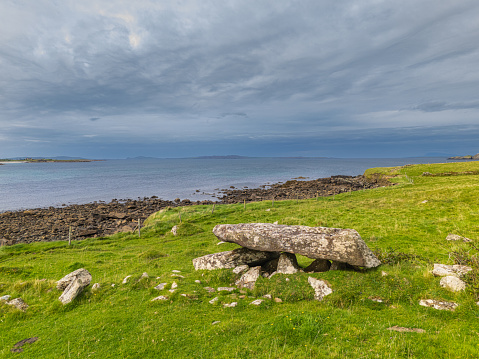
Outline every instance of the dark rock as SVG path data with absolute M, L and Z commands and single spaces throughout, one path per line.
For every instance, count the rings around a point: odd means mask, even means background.
M 303 270 L 306 272 L 324 272 L 329 271 L 331 266 L 331 262 L 329 260 L 323 259 L 316 259 L 308 266 Z

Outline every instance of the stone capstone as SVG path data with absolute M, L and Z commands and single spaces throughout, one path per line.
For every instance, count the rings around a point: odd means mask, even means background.
M 264 223 L 245 223 L 241 224 L 222 224 L 214 227 L 213 232 L 220 240 L 235 243 L 253 250 L 273 252 L 285 252 L 299 254 L 315 259 L 325 259 L 343 262 L 356 266 L 370 268 L 380 266 L 380 262 L 361 238 L 358 232 L 352 229 L 344 229 L 321 227 L 293 226 Z
M 317 279 L 312 277 L 308 277 L 308 282 L 311 286 L 315 292 L 314 298 L 319 301 L 320 301 L 326 296 L 332 293 L 333 291 L 326 281 Z
M 466 286 L 466 283 L 457 277 L 455 276 L 444 276 L 440 281 L 440 285 L 444 288 L 454 292 L 465 290 Z
M 277 274 L 293 274 L 298 272 L 302 269 L 299 266 L 295 255 L 291 253 L 281 253 L 280 257 L 279 257 L 276 270 Z
M 64 305 L 69 303 L 77 297 L 81 293 L 84 288 L 90 284 L 92 277 L 90 273 L 86 269 L 80 268 L 64 277 L 57 282 L 57 289 L 63 290 L 63 292 L 59 299 Z
M 434 268 L 432 272 L 435 276 L 453 276 L 460 277 L 464 275 L 470 271 L 472 271 L 472 268 L 468 266 L 462 265 L 452 265 L 438 264 L 434 264 Z
M 246 248 L 238 248 L 234 250 L 216 253 L 207 255 L 193 259 L 193 264 L 196 270 L 204 269 L 208 270 L 228 268 L 234 268 L 240 265 L 244 265 L 255 266 L 260 265 L 274 258 L 280 257 L 278 253 L 254 250 Z
M 235 282 L 236 286 L 239 288 L 246 288 L 251 290 L 254 288 L 256 281 L 260 275 L 261 267 L 262 266 L 258 266 L 251 268 L 241 276 L 241 278 Z

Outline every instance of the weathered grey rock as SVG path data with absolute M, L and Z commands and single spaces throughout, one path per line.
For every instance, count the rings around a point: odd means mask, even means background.
M 161 283 L 154 287 L 154 289 L 161 291 L 159 290 L 164 290 L 166 285 L 168 284 L 166 283 Z
M 277 297 L 273 299 L 275 300 L 274 301 L 277 303 L 281 303 L 282 301 L 282 299 Z
M 90 282 L 92 278 L 91 274 L 85 269 L 81 268 L 70 273 L 58 281 L 57 282 L 56 288 L 59 290 L 65 290 L 70 284 L 73 280 L 77 279 L 81 279 L 83 283 L 87 283 L 84 285 L 86 286 L 91 283 Z
M 181 271 L 179 270 L 172 270 L 173 273 L 181 273 Z
M 178 286 L 179 285 L 175 282 L 173 282 L 171 286 L 171 289 L 176 289 Z
M 460 291 L 465 290 L 466 286 L 466 283 L 457 277 L 455 276 L 446 276 L 440 279 L 440 286 L 451 291 L 456 292 Z
M 5 295 L 1 297 L 0 296 L 0 301 L 4 301 L 5 302 L 10 300 L 11 296 L 9 295 Z
M 196 270 L 203 269 L 209 270 L 227 268 L 234 268 L 240 265 L 256 266 L 266 262 L 271 259 L 279 257 L 279 253 L 260 251 L 244 248 L 239 248 L 234 250 L 216 253 L 193 259 L 193 264 Z
M 213 233 L 221 240 L 236 243 L 244 247 L 256 250 L 274 252 L 285 252 L 299 254 L 316 259 L 326 259 L 348 263 L 352 265 L 370 268 L 379 266 L 380 262 L 363 241 L 357 231 L 350 229 L 341 229 L 335 228 L 279 225 L 267 223 L 244 223 L 242 224 L 223 224 L 215 226 Z
M 233 269 L 233 273 L 235 274 L 239 274 L 245 271 L 249 270 L 250 267 L 247 265 L 240 265 L 238 266 Z
M 332 261 L 331 264 L 330 269 L 328 269 L 332 271 L 337 270 L 348 270 L 353 269 L 355 268 L 347 263 L 335 261 Z
M 410 332 L 421 333 L 425 333 L 425 331 L 424 329 L 416 328 L 410 328 L 395 326 L 387 328 L 387 330 L 399 332 Z
M 330 267 L 331 267 L 331 263 L 329 260 L 323 259 L 316 259 L 308 266 L 303 270 L 306 272 L 324 272 L 329 271 Z
M 92 287 L 92 291 L 96 291 L 100 289 L 100 287 L 101 287 L 99 283 L 94 283 Z
M 154 298 L 150 301 L 163 301 L 168 300 L 168 297 L 161 295 L 159 296 Z
M 139 280 L 146 278 L 149 278 L 149 276 L 147 272 L 146 272 L 142 273 L 142 274 Z
M 444 310 L 453 311 L 458 305 L 457 303 L 451 302 L 447 302 L 430 299 L 426 299 L 424 300 L 420 300 L 419 305 L 426 307 L 430 307 L 439 310 Z
M 75 299 L 90 282 L 91 281 L 85 281 L 84 279 L 80 278 L 75 278 L 63 292 L 59 299 L 64 305 L 69 303 Z
M 451 241 L 456 241 L 471 242 L 472 240 L 468 238 L 455 234 L 448 234 L 448 237 L 447 235 L 446 240 Z
M 291 253 L 281 253 L 280 258 L 279 256 L 276 272 L 279 274 L 293 274 L 298 272 L 302 269 L 299 266 L 295 255 Z
M 20 310 L 25 311 L 29 306 L 24 302 L 22 298 L 16 298 L 5 303 L 8 305 L 11 305 Z
M 239 288 L 246 288 L 251 290 L 254 288 L 256 281 L 260 275 L 261 270 L 261 266 L 258 266 L 251 268 L 241 276 L 241 278 L 235 282 L 236 286 Z
M 271 294 L 266 294 L 262 296 L 262 298 L 271 299 L 272 299 L 272 298 Z
M 201 282 L 202 281 L 198 280 L 193 281 L 198 284 L 201 284 Z
M 250 305 L 254 305 L 258 306 L 262 304 L 265 301 L 262 299 L 257 299 L 255 300 L 250 303 Z
M 462 265 L 452 265 L 438 264 L 434 263 L 434 268 L 432 272 L 435 276 L 453 276 L 460 277 L 464 275 L 470 271 L 472 271 L 472 268 L 468 266 Z
M 179 274 L 174 273 L 170 275 L 172 276 L 171 277 L 181 278 L 184 279 L 185 277 L 184 276 Z
M 333 291 L 326 281 L 317 279 L 312 277 L 308 277 L 308 283 L 311 285 L 315 292 L 314 298 L 319 301 L 320 301 L 326 296 L 332 293 Z
M 211 287 L 204 287 L 204 288 L 207 292 L 211 293 L 215 292 L 215 289 Z

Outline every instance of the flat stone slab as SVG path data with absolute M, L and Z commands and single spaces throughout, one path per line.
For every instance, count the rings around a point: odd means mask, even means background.
M 441 287 L 454 292 L 464 291 L 466 287 L 466 283 L 457 277 L 455 276 L 445 276 L 444 278 L 443 276 L 440 282 Z
M 454 311 L 454 310 L 458 305 L 457 303 L 451 302 L 447 302 L 430 299 L 426 299 L 424 300 L 420 300 L 419 305 L 426 307 L 430 307 L 439 310 L 443 310 Z
M 419 328 L 410 328 L 395 326 L 387 328 L 387 330 L 399 332 L 411 332 L 420 333 L 424 333 L 427 332 L 423 329 Z
M 282 225 L 267 223 L 244 223 L 242 224 L 222 224 L 214 227 L 213 232 L 221 241 L 236 243 L 247 248 L 260 251 L 275 252 L 285 252 L 299 254 L 315 259 L 326 259 L 368 268 L 378 267 L 381 263 L 364 242 L 357 231 L 350 229 L 345 229 L 322 227 L 294 226 Z
M 434 268 L 432 272 L 435 276 L 453 276 L 460 277 L 464 275 L 470 271 L 472 271 L 472 268 L 468 266 L 462 265 L 451 265 L 439 264 L 435 263 Z
M 314 296 L 315 300 L 321 301 L 324 297 L 332 293 L 333 291 L 326 281 L 314 278 L 315 277 L 308 277 L 308 282 L 311 286 L 315 292 Z
M 272 259 L 279 257 L 280 253 L 275 253 L 255 250 L 244 248 L 237 248 L 236 250 L 214 253 L 193 259 L 193 264 L 196 270 L 204 269 L 209 270 L 229 268 L 234 268 L 241 265 L 258 266 Z

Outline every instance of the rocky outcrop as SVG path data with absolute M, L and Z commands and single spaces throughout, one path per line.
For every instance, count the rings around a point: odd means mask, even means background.
M 279 257 L 279 253 L 260 251 L 244 248 L 239 248 L 234 250 L 211 254 L 201 257 L 193 259 L 193 264 L 196 270 L 203 269 L 209 270 L 227 268 L 234 268 L 240 265 L 244 265 L 255 266 L 260 265 L 272 259 Z
M 90 284 L 92 277 L 90 273 L 85 269 L 81 268 L 67 275 L 58 281 L 56 286 L 58 290 L 63 290 L 63 292 L 59 299 L 64 305 L 69 303 L 75 299 L 83 290 L 87 286 Z
M 260 251 L 281 252 L 300 254 L 313 259 L 326 259 L 363 267 L 370 268 L 379 266 L 380 262 L 363 241 L 357 231 L 350 229 L 341 229 L 335 228 L 279 225 L 267 223 L 244 223 L 242 224 L 222 224 L 214 227 L 213 232 L 221 241 L 236 243 L 247 248 Z

